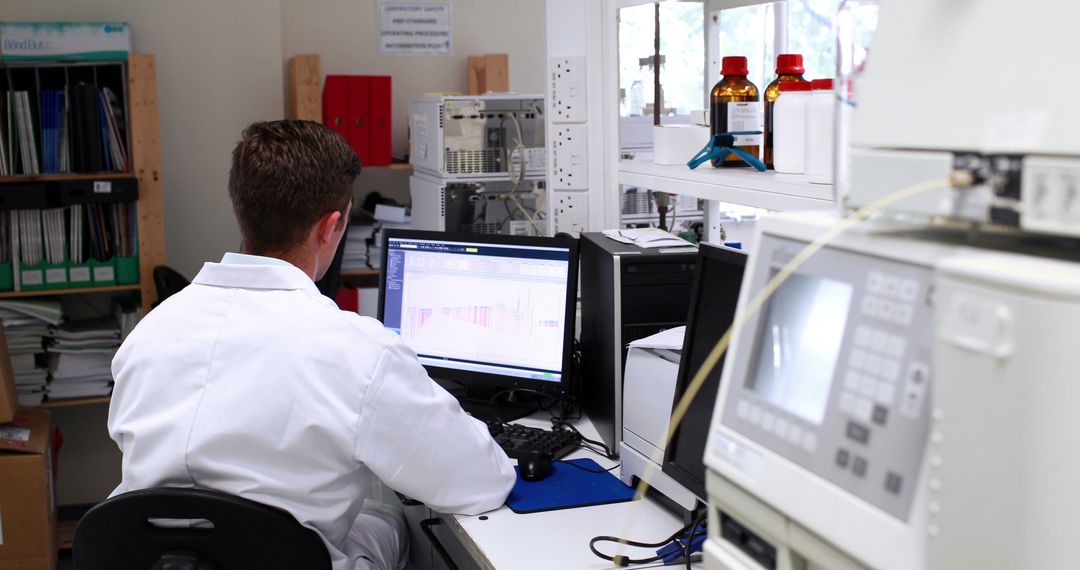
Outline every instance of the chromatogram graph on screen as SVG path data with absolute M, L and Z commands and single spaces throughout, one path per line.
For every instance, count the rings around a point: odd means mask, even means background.
M 438 273 L 413 273 L 407 277 L 403 288 L 401 334 L 406 343 L 422 355 L 495 363 L 548 370 L 560 370 L 565 322 L 565 285 L 547 279 L 525 280 L 500 279 L 489 274 Z

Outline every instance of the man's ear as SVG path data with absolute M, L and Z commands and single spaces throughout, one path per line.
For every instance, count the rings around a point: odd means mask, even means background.
M 338 223 L 342 216 L 340 211 L 335 210 L 326 214 L 319 219 L 316 226 L 316 236 L 320 244 L 330 242 L 334 233 L 339 227 Z

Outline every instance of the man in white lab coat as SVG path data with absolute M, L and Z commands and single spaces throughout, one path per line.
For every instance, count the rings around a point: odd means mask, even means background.
M 352 185 L 360 169 L 358 157 L 339 134 L 313 121 L 278 121 L 250 125 L 234 151 L 228 189 L 243 238 L 241 253 L 226 253 L 220 263 L 206 263 L 190 285 L 148 314 L 121 346 L 111 366 L 116 383 L 109 414 L 108 431 L 123 453 L 122 482 L 114 493 L 159 486 L 211 488 L 284 509 L 324 537 L 336 570 L 404 567 L 406 546 L 401 513 L 366 500 L 373 477 L 439 511 L 473 514 L 501 507 L 516 477 L 511 464 L 482 423 L 464 414 L 455 399 L 430 379 L 411 350 L 374 320 L 340 310 L 313 284 L 329 267 L 349 216 Z

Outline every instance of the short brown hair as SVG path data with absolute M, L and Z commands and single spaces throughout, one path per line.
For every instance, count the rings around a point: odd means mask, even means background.
M 247 127 L 233 152 L 229 181 L 229 195 L 242 233 L 244 249 L 253 253 L 287 252 L 301 244 L 311 228 L 323 215 L 336 210 L 345 214 L 351 197 L 352 185 L 360 171 L 359 158 L 347 142 L 334 130 L 312 121 L 281 120 L 254 123 Z

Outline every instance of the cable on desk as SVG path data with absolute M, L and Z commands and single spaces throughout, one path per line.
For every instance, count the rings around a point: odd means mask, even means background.
M 678 540 L 680 536 L 688 532 L 693 525 L 695 527 L 702 521 L 698 520 L 693 523 L 682 527 L 664 540 L 652 543 L 636 541 L 618 537 L 604 535 L 595 537 L 590 540 L 589 547 L 593 554 L 601 559 L 610 561 L 618 566 L 624 567 L 633 564 L 645 564 L 663 560 L 669 564 L 672 560 L 663 550 L 676 545 L 680 552 L 683 546 Z M 652 557 L 636 559 L 625 555 L 608 555 L 601 552 L 596 548 L 596 544 L 601 542 L 612 542 L 640 548 L 658 548 L 658 554 Z M 685 537 L 688 543 L 699 539 L 704 540 L 704 530 L 698 535 L 689 534 Z
M 691 566 L 692 562 L 691 556 L 696 536 L 696 528 L 703 523 L 707 516 L 708 510 L 703 508 L 701 512 L 695 519 L 691 526 L 689 535 L 685 543 L 683 548 L 685 564 L 687 570 L 692 570 Z M 700 548 L 700 541 L 697 547 Z
M 550 405 L 544 406 L 542 398 L 536 402 L 536 409 L 528 415 L 540 411 L 547 411 L 554 407 L 559 401 L 559 397 L 532 389 L 524 388 L 513 388 L 501 390 L 492 395 L 488 402 L 492 416 L 496 419 L 499 424 L 506 425 L 510 425 L 498 415 L 499 398 L 507 396 L 507 402 L 509 402 L 509 397 L 516 393 L 525 393 L 539 396 L 543 398 L 555 399 Z
M 587 472 L 597 474 L 608 473 L 620 466 L 618 464 L 606 469 L 595 470 L 569 461 L 563 460 L 557 460 L 556 462 L 568 465 Z
M 596 446 L 604 450 L 604 457 L 613 460 L 617 460 L 617 456 L 607 445 L 600 441 L 589 439 L 583 436 L 577 428 L 570 424 L 563 421 L 557 422 L 553 419 L 553 429 L 564 428 L 573 431 L 580 437 L 583 442 Z

